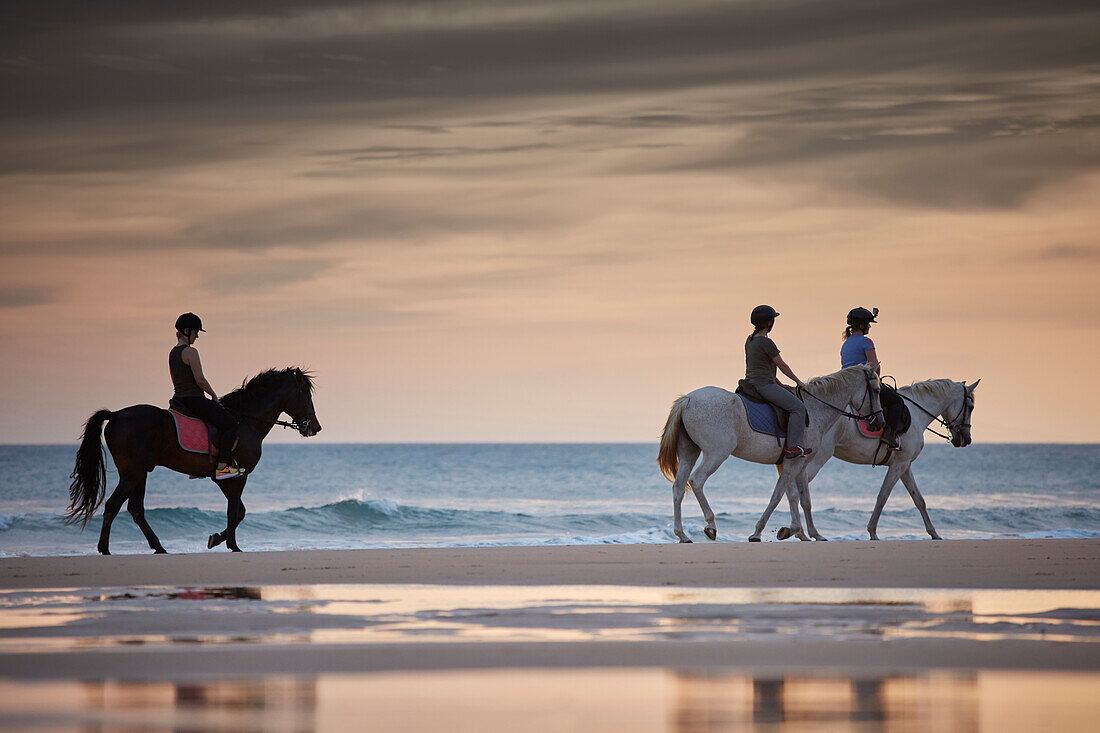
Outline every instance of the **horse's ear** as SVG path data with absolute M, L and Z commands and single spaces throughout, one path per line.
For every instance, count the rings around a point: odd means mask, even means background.
M 972 393 L 976 387 L 977 387 L 981 380 L 980 381 L 980 377 L 978 380 L 973 383 L 973 384 L 966 387 L 966 389 L 968 393 Z

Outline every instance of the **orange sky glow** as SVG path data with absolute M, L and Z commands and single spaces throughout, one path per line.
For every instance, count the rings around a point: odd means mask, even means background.
M 989 3 L 739 2 L 471 2 L 269 4 L 263 11 L 237 3 L 56 3 L 1 11 L 0 87 L 8 101 L 0 113 L 0 340 L 7 376 L 0 390 L 0 443 L 73 442 L 91 411 L 146 402 L 165 406 L 172 390 L 166 364 L 177 314 L 200 313 L 208 331 L 197 344 L 213 386 L 222 393 L 269 366 L 305 365 L 317 374 L 316 404 L 327 442 L 654 441 L 675 396 L 710 383 L 732 388 L 743 374 L 748 312 L 762 302 L 781 311 L 773 337 L 803 379 L 837 370 L 845 313 L 856 305 L 882 309 L 872 334 L 887 372 L 901 384 L 926 378 L 981 379 L 973 423 L 977 442 L 1097 442 L 1100 399 L 1093 387 L 1100 330 L 1100 60 L 1094 40 L 1100 12 L 1092 3 L 1052 2 L 1033 9 Z M 61 7 L 67 22 L 45 20 Z

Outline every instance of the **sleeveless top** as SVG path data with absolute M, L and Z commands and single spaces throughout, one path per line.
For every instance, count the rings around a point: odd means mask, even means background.
M 169 367 L 174 389 L 174 397 L 203 397 L 204 393 L 195 380 L 191 367 L 182 361 L 182 350 L 187 347 L 181 344 L 171 349 L 169 356 Z
M 842 369 L 850 366 L 867 363 L 866 352 L 875 349 L 873 341 L 868 337 L 859 333 L 854 333 L 843 342 L 840 352 Z

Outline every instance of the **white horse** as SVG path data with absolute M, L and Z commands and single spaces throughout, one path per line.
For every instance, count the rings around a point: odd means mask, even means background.
M 924 447 L 924 434 L 933 421 L 940 421 L 949 431 L 951 444 L 958 449 L 972 443 L 970 422 L 974 407 L 974 391 L 981 379 L 970 385 L 947 379 L 934 379 L 915 383 L 898 390 L 913 418 L 909 430 L 899 435 L 901 450 L 892 452 L 879 445 L 879 439 L 863 436 L 853 418 L 837 421 L 830 433 L 822 437 L 820 451 L 807 458 L 796 478 L 800 501 L 806 517 L 807 528 L 811 535 L 820 539 L 812 520 L 809 483 L 831 457 L 835 456 L 849 463 L 870 465 L 874 463 L 887 466 L 887 472 L 879 491 L 875 507 L 867 526 L 871 540 L 878 540 L 877 525 L 883 508 L 899 478 L 909 493 L 923 520 L 926 530 L 932 539 L 942 539 L 934 527 L 910 466 L 917 459 Z M 782 540 L 801 532 L 800 523 L 794 522 L 790 528 L 780 528 L 777 538 Z
M 673 404 L 661 438 L 658 461 L 662 473 L 673 483 L 674 531 L 681 542 L 691 542 L 682 528 L 681 504 L 687 488 L 691 489 L 699 502 L 706 524 L 704 532 L 713 541 L 717 535 L 715 516 L 702 491 L 706 481 L 730 455 L 760 464 L 777 464 L 782 452 L 775 437 L 756 432 L 749 425 L 743 402 L 738 395 L 721 388 L 711 386 L 698 389 L 677 399 Z M 819 454 L 821 439 L 830 432 L 849 406 L 859 414 L 860 407 L 870 402 L 870 410 L 862 415 L 876 424 L 882 417 L 879 395 L 880 386 L 874 370 L 866 365 L 858 365 L 808 381 L 805 401 L 810 423 L 805 432 L 804 445 Z M 801 540 L 809 540 L 801 529 L 797 501 L 797 478 L 805 466 L 806 457 L 791 460 L 788 470 L 780 475 L 767 510 L 760 520 L 750 541 L 757 541 L 766 521 L 784 493 L 788 496 L 792 519 L 791 529 Z M 695 466 L 701 453 L 704 460 Z

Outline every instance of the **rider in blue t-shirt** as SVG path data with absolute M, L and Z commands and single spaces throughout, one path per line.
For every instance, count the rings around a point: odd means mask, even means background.
M 861 307 L 851 309 L 847 317 L 847 327 L 844 332 L 844 340 L 840 352 L 842 368 L 866 363 L 874 367 L 877 373 L 881 374 L 881 366 L 874 343 L 868 336 L 871 323 L 876 323 L 877 307 L 873 312 Z M 899 422 L 902 417 L 900 411 L 904 406 L 894 390 L 883 383 L 880 394 L 886 425 L 881 439 L 890 450 L 899 450 L 901 446 L 898 437 Z

